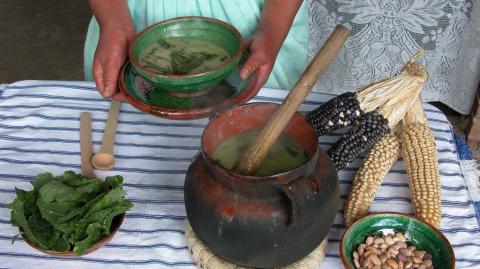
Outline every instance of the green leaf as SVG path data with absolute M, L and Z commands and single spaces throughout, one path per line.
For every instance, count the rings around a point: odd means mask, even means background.
M 85 185 L 94 182 L 102 183 L 100 182 L 102 181 L 96 178 L 89 178 L 82 176 L 84 175 L 74 173 L 73 171 L 67 171 L 65 172 L 64 172 L 63 176 L 59 177 L 58 180 L 72 187 L 77 187 Z
M 71 187 L 61 182 L 56 180 L 52 180 L 44 185 L 39 191 L 39 198 L 46 202 L 52 202 L 58 199 L 59 198 L 61 199 L 67 196 L 75 190 Z
M 24 207 L 25 212 L 25 216 L 30 216 L 32 215 L 35 208 L 35 202 L 39 194 L 35 191 L 29 191 L 29 192 L 19 189 L 15 188 L 17 196 L 24 204 L 23 209 Z
M 121 187 L 123 182 L 123 177 L 118 175 L 116 176 L 110 176 L 105 178 L 105 180 L 104 185 L 108 187 L 108 189 L 113 189 L 119 187 Z
M 68 196 L 61 197 L 57 197 L 56 201 L 60 203 L 65 202 L 79 203 L 88 201 L 90 199 L 95 196 L 102 191 L 102 182 L 98 181 L 93 181 L 82 186 L 74 187 Z
M 48 249 L 48 246 L 40 239 L 35 236 L 33 231 L 29 224 L 27 218 L 29 217 L 25 215 L 24 205 L 24 201 L 21 200 L 22 197 L 18 197 L 11 203 L 10 207 L 12 208 L 11 217 L 11 223 L 15 226 L 20 227 L 23 232 L 27 237 L 30 241 L 44 249 Z
M 101 210 L 91 214 L 87 217 L 81 220 L 77 225 L 75 235 L 74 233 L 70 239 L 71 243 L 77 242 L 83 240 L 88 234 L 88 227 L 92 224 L 96 223 L 101 225 L 105 230 L 105 235 L 110 234 L 110 229 L 113 219 L 117 216 L 124 213 L 134 206 L 128 201 L 122 201 L 122 202 L 111 207 L 105 208 Z
M 71 222 L 73 218 L 75 218 L 74 222 L 77 222 L 78 217 L 83 217 L 88 211 L 92 206 L 92 205 L 96 203 L 100 200 L 106 195 L 105 193 L 101 193 L 101 194 L 94 198 L 89 200 L 84 206 L 79 207 L 72 209 L 69 213 L 58 219 L 59 224 L 60 223 Z
M 34 207 L 34 209 L 33 213 L 28 219 L 28 224 L 31 228 L 32 232 L 36 238 L 40 240 L 50 248 L 51 244 L 48 242 L 51 242 L 55 232 L 54 228 L 47 220 L 43 219 L 38 208 Z
M 107 208 L 117 205 L 115 204 L 119 204 L 124 201 L 125 191 L 118 187 L 109 192 L 101 199 L 96 203 L 92 205 L 85 216 L 85 218 L 86 218 L 93 214 L 106 208 Z
M 54 240 L 51 241 L 50 245 L 52 250 L 62 252 L 70 251 L 71 250 L 71 246 L 69 243 L 68 238 L 66 234 L 58 234 L 58 236 L 56 236 Z
M 39 198 L 37 201 L 37 205 L 43 217 L 47 219 L 51 224 L 61 231 L 69 234 L 73 232 L 75 223 L 71 223 L 79 220 L 88 210 L 91 205 L 96 201 L 95 197 L 99 196 L 104 187 L 102 182 L 98 180 L 83 180 L 73 173 L 66 173 L 64 174 L 76 183 L 70 184 L 63 180 L 61 181 L 53 180 L 45 184 L 39 191 Z
M 173 46 L 170 44 L 165 40 L 161 39 L 162 40 L 158 40 L 158 45 L 159 43 L 160 47 L 167 49 L 169 49 Z
M 104 236 L 110 234 L 111 225 L 114 218 L 130 209 L 133 205 L 125 199 L 125 192 L 122 188 L 123 178 L 119 176 L 108 177 L 103 181 L 84 177 L 68 170 L 61 176 L 54 177 L 51 173 L 39 174 L 32 183 L 34 190 L 30 191 L 16 189 L 16 199 L 10 204 L 12 225 L 18 226 L 24 235 L 35 244 L 44 249 L 65 252 L 74 248 L 76 254 L 80 255 Z
M 175 74 L 188 74 L 194 69 L 200 66 L 206 59 L 202 55 L 198 54 L 185 54 L 181 51 L 173 51 L 171 55 L 172 60 L 172 64 L 174 71 Z
M 71 233 L 74 229 L 74 225 L 67 223 L 63 223 L 59 221 L 62 217 L 68 214 L 73 208 L 72 204 L 60 203 L 50 203 L 45 201 L 41 199 L 37 199 L 37 206 L 40 211 L 42 216 L 57 229 L 65 233 Z
M 32 180 L 32 185 L 34 186 L 34 190 L 37 191 L 47 183 L 54 179 L 53 175 L 52 174 L 47 172 L 48 173 L 39 174 L 33 182 Z
M 105 229 L 106 231 L 105 227 L 98 223 L 93 223 L 88 226 L 87 231 L 87 237 L 81 241 L 77 242 L 74 247 L 74 251 L 77 256 L 81 255 L 89 248 L 104 237 Z

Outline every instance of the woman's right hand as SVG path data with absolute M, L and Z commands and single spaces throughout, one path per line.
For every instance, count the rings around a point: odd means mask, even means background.
M 97 88 L 101 95 L 106 98 L 112 98 L 118 101 L 122 101 L 126 98 L 119 91 L 117 87 L 118 76 L 121 68 L 128 56 L 128 50 L 135 37 L 135 31 L 127 31 L 121 28 L 109 27 L 101 27 L 99 40 L 94 57 L 93 64 L 93 74 Z

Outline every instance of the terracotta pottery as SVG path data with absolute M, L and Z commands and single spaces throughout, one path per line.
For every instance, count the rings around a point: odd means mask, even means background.
M 212 87 L 217 85 L 227 77 L 238 64 L 241 58 L 243 49 L 243 40 L 238 30 L 231 25 L 223 21 L 211 18 L 196 16 L 180 17 L 159 22 L 148 27 L 138 34 L 129 52 L 129 58 L 134 69 L 138 72 L 147 80 L 163 90 L 172 92 L 183 93 L 194 93 L 202 90 L 208 87 Z M 203 72 L 182 75 L 164 74 L 159 74 L 144 68 L 139 64 L 138 59 L 142 52 L 152 44 L 160 40 L 168 39 L 168 38 L 188 37 L 206 41 L 222 48 L 230 55 L 230 59 L 215 67 Z
M 103 238 L 91 247 L 86 250 L 83 254 L 84 255 L 91 253 L 104 246 L 111 240 L 123 222 L 125 214 L 121 214 L 113 219 L 111 227 L 111 231 L 109 235 Z M 21 233 L 22 237 L 28 245 L 44 253 L 52 256 L 63 257 L 74 257 L 76 256 L 73 251 L 63 252 L 49 250 L 43 249 L 29 240 L 23 233 Z
M 455 256 L 451 245 L 448 240 L 439 230 L 427 223 L 414 216 L 392 212 L 381 212 L 368 215 L 352 224 L 343 234 L 339 247 L 340 254 L 344 267 L 350 269 L 356 269 L 353 260 L 353 252 L 358 245 L 364 242 L 368 236 L 384 233 L 400 232 L 404 234 L 408 242 L 416 246 L 418 249 L 427 251 L 432 257 L 433 264 L 434 268 L 445 269 L 455 269 Z
M 166 92 L 147 81 L 133 69 L 129 61 L 122 69 L 119 78 L 119 89 L 126 97 L 126 101 L 141 111 L 157 116 L 170 119 L 181 120 L 201 118 L 208 117 L 220 111 L 245 103 L 256 95 L 261 87 L 257 83 L 257 73 L 253 74 L 250 78 L 244 81 L 240 80 L 239 75 L 240 66 L 236 66 L 230 76 L 207 92 L 202 95 L 194 96 L 186 96 L 172 95 L 171 92 Z M 151 99 L 152 95 L 155 99 Z
M 277 105 L 270 103 L 254 103 L 235 108 L 219 115 L 210 122 L 204 131 L 201 144 L 203 150 L 196 157 L 188 169 L 185 182 L 185 203 L 187 216 L 195 233 L 200 239 L 214 254 L 233 263 L 249 267 L 260 268 L 276 267 L 290 264 L 304 257 L 317 247 L 328 234 L 333 223 L 339 204 L 339 185 L 338 176 L 331 161 L 323 150 L 319 148 L 316 134 L 313 128 L 299 112 L 294 115 L 285 132 L 300 142 L 306 151 L 309 159 L 299 167 L 282 173 L 266 177 L 246 176 L 235 173 L 224 168 L 215 162 L 211 157 L 215 149 L 224 141 L 232 136 L 245 131 L 260 129 L 267 123 Z

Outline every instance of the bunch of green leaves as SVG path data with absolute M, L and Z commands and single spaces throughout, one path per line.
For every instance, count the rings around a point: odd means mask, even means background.
M 122 187 L 123 180 L 121 176 L 108 177 L 103 181 L 96 178 L 88 178 L 68 170 L 63 175 L 55 177 L 50 173 L 39 174 L 32 183 L 33 191 L 26 191 L 16 188 L 17 198 L 10 204 L 11 212 L 11 224 L 19 228 L 29 240 L 43 249 L 64 252 L 73 250 L 77 256 L 82 255 L 85 251 L 110 233 L 113 219 L 129 210 L 134 205 L 125 199 L 125 192 Z

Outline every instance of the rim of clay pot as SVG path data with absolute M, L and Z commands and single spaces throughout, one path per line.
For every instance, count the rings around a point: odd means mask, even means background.
M 230 24 L 220 20 L 214 18 L 199 16 L 183 16 L 170 19 L 164 20 L 149 26 L 143 30 L 138 34 L 130 47 L 128 56 L 132 64 L 136 69 L 141 70 L 145 73 L 152 76 L 164 78 L 180 78 L 194 77 L 201 76 L 224 67 L 231 63 L 240 57 L 244 48 L 244 42 L 242 37 L 239 31 L 235 27 Z M 180 75 L 168 74 L 167 75 L 154 72 L 144 68 L 140 65 L 133 52 L 134 48 L 136 42 L 141 38 L 150 30 L 160 25 L 164 25 L 169 24 L 173 22 L 181 21 L 184 20 L 200 20 L 205 21 L 205 20 L 216 23 L 223 26 L 234 34 L 239 41 L 239 45 L 238 49 L 234 55 L 228 60 L 217 66 L 210 68 L 205 71 L 195 73 L 187 74 Z
M 234 110 L 238 110 L 243 109 L 250 106 L 265 105 L 269 105 L 277 107 L 281 104 L 266 102 L 255 102 L 253 103 L 244 104 L 218 114 L 212 119 L 209 122 L 205 127 L 201 139 L 201 154 L 211 163 L 221 171 L 226 174 L 237 180 L 244 182 L 257 182 L 259 183 L 282 177 L 289 174 L 293 174 L 299 171 L 302 171 L 306 169 L 305 167 L 308 166 L 311 160 L 315 155 L 319 153 L 320 148 L 318 142 L 318 136 L 315 131 L 313 127 L 300 112 L 296 111 L 294 115 L 298 115 L 301 116 L 312 130 L 313 131 L 314 139 L 318 143 L 314 143 L 314 149 L 311 151 L 313 152 L 305 162 L 298 166 L 290 170 L 266 176 L 243 175 L 230 170 L 225 168 L 210 157 L 204 150 L 205 130 L 217 119 L 229 111 Z
M 247 85 L 236 95 L 231 98 L 226 99 L 222 102 L 212 106 L 200 108 L 183 109 L 179 109 L 160 107 L 145 103 L 131 95 L 125 83 L 125 77 L 128 66 L 131 62 L 127 61 L 121 69 L 118 81 L 118 88 L 125 96 L 127 102 L 139 110 L 152 115 L 174 120 L 185 120 L 202 118 L 207 117 L 216 112 L 228 109 L 229 107 L 242 104 L 248 101 L 257 95 L 261 87 L 258 87 L 258 72 L 254 72 L 248 80 Z
M 396 216 L 414 220 L 424 225 L 440 237 L 441 241 L 445 244 L 445 246 L 448 250 L 450 257 L 451 257 L 450 262 L 450 267 L 445 268 L 454 269 L 455 267 L 455 255 L 452 247 L 449 241 L 441 231 L 430 224 L 426 222 L 415 216 L 406 214 L 405 213 L 384 211 L 386 212 L 376 212 L 370 213 L 366 216 L 356 221 L 347 228 L 342 235 L 339 246 L 339 251 L 342 262 L 344 268 L 350 268 L 346 255 L 348 255 L 343 251 L 343 247 L 345 243 L 346 238 L 350 233 L 352 229 L 354 229 L 357 224 L 369 218 L 376 217 L 380 217 L 382 216 L 389 217 L 389 215 L 394 215 Z
M 125 213 L 119 215 L 113 219 L 110 234 L 99 241 L 90 247 L 91 248 L 86 249 L 82 256 L 93 252 L 104 246 L 111 240 L 118 230 L 124 221 Z M 22 231 L 21 233 L 22 237 L 26 243 L 35 249 L 39 251 L 52 256 L 63 257 L 77 257 L 73 251 L 62 252 L 44 249 L 40 247 L 28 239 L 28 238 Z

